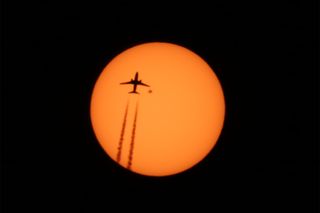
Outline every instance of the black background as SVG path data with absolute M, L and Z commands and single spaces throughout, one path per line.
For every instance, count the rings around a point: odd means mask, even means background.
M 93 3 L 42 1 L 37 3 L 28 1 L 21 3 L 7 0 L 2 3 L 2 38 L 1 97 L 2 121 L 1 148 L 2 212 L 59 212 L 63 211 L 80 212 L 112 212 L 136 209 L 152 212 L 160 208 L 170 212 L 173 206 L 181 210 L 196 207 L 195 211 L 229 212 L 233 211 L 254 212 L 272 211 L 297 212 L 316 212 L 318 187 L 317 106 L 317 36 L 316 19 L 317 5 L 310 3 L 294 3 L 290 1 L 274 4 L 217 3 L 183 2 L 176 4 L 163 2 L 129 3 L 125 2 L 97 4 Z M 217 74 L 224 89 L 226 101 L 226 117 L 224 129 L 216 147 L 202 162 L 190 170 L 177 175 L 159 178 L 144 177 L 124 170 L 111 161 L 98 144 L 92 131 L 89 114 L 90 97 L 95 82 L 104 66 L 116 55 L 131 46 L 150 41 L 166 41 L 182 45 L 194 51 L 207 61 Z

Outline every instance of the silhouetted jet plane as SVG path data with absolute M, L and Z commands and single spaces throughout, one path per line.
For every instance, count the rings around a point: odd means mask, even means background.
M 130 93 L 140 94 L 135 90 L 137 89 L 137 85 L 140 85 L 149 87 L 149 85 L 142 83 L 142 80 L 138 80 L 138 72 L 136 72 L 135 77 L 135 79 L 131 79 L 131 81 L 127 82 L 119 83 L 122 84 L 133 84 L 133 91 L 129 92 Z

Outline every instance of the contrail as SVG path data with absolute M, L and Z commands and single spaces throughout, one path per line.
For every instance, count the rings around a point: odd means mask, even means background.
M 118 162 L 120 162 L 121 158 L 122 147 L 123 143 L 125 130 L 127 118 L 128 111 L 129 105 L 129 101 L 128 99 L 126 107 L 123 121 L 122 128 L 120 136 L 120 138 L 118 146 L 117 161 Z
M 131 139 L 130 149 L 129 154 L 129 158 L 127 167 L 130 171 L 131 168 L 133 157 L 134 144 L 135 136 L 136 126 L 138 111 L 139 102 L 137 102 L 136 107 L 135 115 L 134 120 L 132 132 Z

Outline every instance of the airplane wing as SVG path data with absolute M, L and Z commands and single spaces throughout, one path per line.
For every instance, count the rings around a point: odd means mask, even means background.
M 128 81 L 130 82 L 124 82 L 119 84 L 132 84 L 132 81 Z
M 138 84 L 140 85 L 150 87 L 150 86 L 141 82 L 141 83 Z

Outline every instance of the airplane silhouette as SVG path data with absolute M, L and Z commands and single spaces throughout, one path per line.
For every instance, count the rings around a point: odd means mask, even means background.
M 123 85 L 124 84 L 133 84 L 133 91 L 129 92 L 130 93 L 140 94 L 136 91 L 138 85 L 147 86 L 145 87 L 150 87 L 149 85 L 142 83 L 142 80 L 138 80 L 138 74 L 139 76 L 138 72 L 136 72 L 135 77 L 134 79 L 130 79 L 132 80 L 128 82 L 119 83 Z

